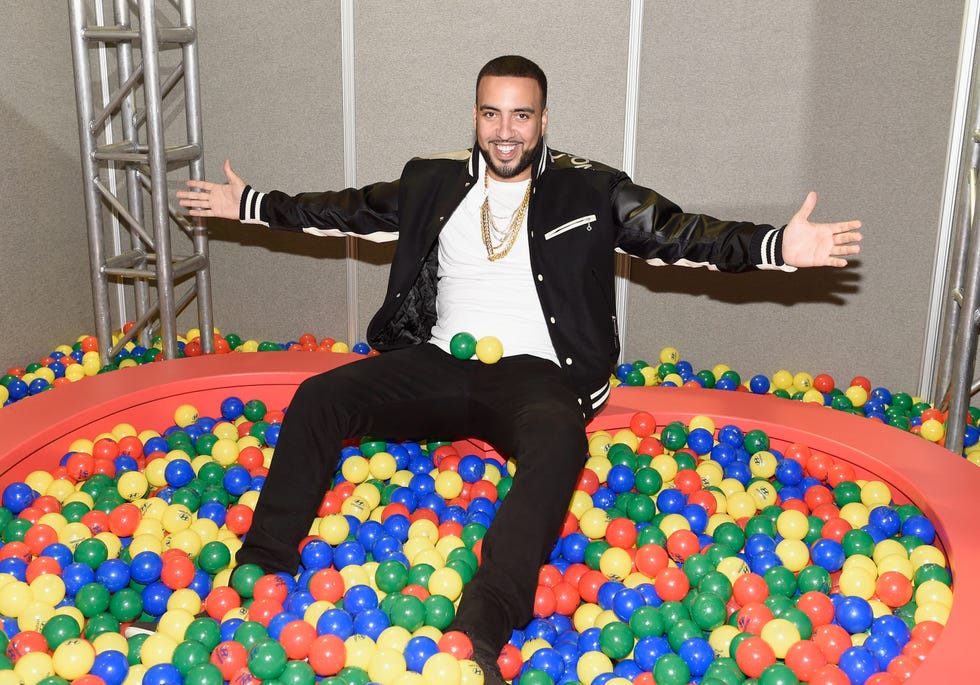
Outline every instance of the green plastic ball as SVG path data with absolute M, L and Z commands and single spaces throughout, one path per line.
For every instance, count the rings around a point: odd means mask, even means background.
M 474 335 L 467 332 L 459 332 L 452 336 L 450 343 L 450 352 L 456 359 L 466 360 L 471 359 L 475 354 L 477 341 Z

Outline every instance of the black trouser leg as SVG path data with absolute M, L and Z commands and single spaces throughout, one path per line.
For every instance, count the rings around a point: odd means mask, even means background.
M 508 379 L 507 385 L 492 378 L 484 381 L 483 398 L 475 400 L 484 418 L 479 423 L 483 438 L 495 446 L 502 455 L 516 458 L 516 471 L 512 485 L 483 541 L 481 566 L 474 578 L 466 585 L 453 627 L 463 630 L 496 652 L 507 642 L 513 629 L 522 627 L 531 619 L 539 568 L 546 561 L 559 533 L 588 448 L 585 432 L 585 420 L 572 390 L 557 366 L 528 358 L 527 372 Z
M 465 404 L 460 399 L 463 376 L 456 367 L 462 363 L 430 345 L 422 345 L 357 361 L 307 379 L 299 387 L 288 407 L 267 477 L 256 506 L 253 523 L 236 558 L 238 563 L 256 563 L 267 572 L 284 571 L 295 574 L 299 564 L 298 544 L 308 533 L 320 504 L 336 472 L 342 440 L 369 434 L 395 439 L 441 436 L 464 423 Z

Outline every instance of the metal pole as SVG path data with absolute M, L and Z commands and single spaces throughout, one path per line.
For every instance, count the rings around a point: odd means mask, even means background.
M 203 142 L 197 49 L 197 38 L 194 0 L 182 0 L 180 7 L 181 25 L 193 30 L 196 38 L 182 45 L 183 61 L 183 72 L 186 119 L 187 142 L 197 147 L 199 156 L 190 162 L 190 178 L 196 180 L 204 180 Z M 214 353 L 214 328 L 211 287 L 208 263 L 209 250 L 206 229 L 201 218 L 196 218 L 193 223 L 192 239 L 195 255 L 201 255 L 204 259 L 203 266 L 196 271 L 195 279 L 202 351 L 207 354 Z
M 112 345 L 112 336 L 109 307 L 109 295 L 107 281 L 101 270 L 104 259 L 102 239 L 102 209 L 95 182 L 98 177 L 98 166 L 95 160 L 95 139 L 90 127 L 94 114 L 92 103 L 91 77 L 87 46 L 84 34 L 86 21 L 84 0 L 70 0 L 70 28 L 77 107 L 81 161 L 83 177 L 83 190 L 86 201 L 86 220 L 89 237 L 89 254 L 91 269 L 91 282 L 96 330 L 102 364 L 108 364 L 108 352 Z
M 137 169 L 132 165 L 126 165 L 126 188 L 129 214 L 141 222 L 144 210 L 142 192 Z M 134 93 L 131 89 L 125 96 L 121 104 L 121 121 L 124 139 L 131 142 L 135 145 L 138 141 L 138 127 L 135 121 L 136 109 L 134 101 Z M 117 43 L 118 67 L 121 82 L 126 82 L 134 75 L 132 43 L 128 41 Z M 150 307 L 149 284 L 145 279 L 137 279 L 134 283 L 134 301 L 136 320 L 142 320 Z M 131 20 L 129 5 L 127 0 L 115 0 L 114 11 L 117 24 L 123 27 L 129 27 Z M 136 250 L 145 251 L 146 245 L 135 231 L 130 231 L 130 246 Z M 140 327 L 140 341 L 143 346 L 149 347 L 152 339 L 151 331 L 147 328 Z M 137 265 L 141 268 L 145 268 L 147 263 L 145 259 Z M 139 70 L 142 75 L 142 64 Z
M 139 7 L 141 48 L 144 67 L 144 93 L 146 109 L 148 155 L 151 191 L 151 215 L 157 255 L 157 288 L 159 304 L 163 353 L 166 359 L 176 358 L 178 354 L 175 321 L 176 315 L 173 282 L 172 253 L 170 242 L 167 194 L 167 168 L 159 70 L 159 48 L 152 0 L 141 0 Z

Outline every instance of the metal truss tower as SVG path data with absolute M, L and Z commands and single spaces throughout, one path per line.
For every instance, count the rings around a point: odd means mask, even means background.
M 165 359 L 178 357 L 176 318 L 196 297 L 202 352 L 214 352 L 213 322 L 207 232 L 199 220 L 190 220 L 169 200 L 168 173 L 181 173 L 185 166 L 191 180 L 204 178 L 194 0 L 169 0 L 158 4 L 152 0 L 112 0 L 112 17 L 103 17 L 102 0 L 69 0 L 71 37 L 96 330 L 103 364 L 109 363 L 131 339 L 147 347 L 157 335 Z M 113 335 L 130 318 L 135 324 L 113 345 Z M 100 102 L 96 103 L 97 84 L 102 85 Z M 174 253 L 173 242 L 180 244 L 183 253 Z M 182 117 L 185 129 L 175 133 Z M 167 144 L 167 135 L 181 142 Z M 135 318 L 125 314 L 133 306 Z M 180 16 L 167 17 L 176 10 Z

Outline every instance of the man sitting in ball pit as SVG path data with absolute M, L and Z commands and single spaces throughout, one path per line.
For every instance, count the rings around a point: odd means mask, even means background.
M 226 184 L 194 181 L 176 195 L 192 216 L 224 218 L 324 236 L 356 235 L 378 241 L 398 239 L 385 300 L 368 327 L 367 342 L 382 353 L 303 381 L 290 404 L 252 523 L 235 562 L 256 564 L 267 573 L 298 571 L 298 544 L 308 533 L 337 467 L 343 439 L 367 434 L 397 440 L 430 436 L 483 439 L 517 464 L 513 483 L 483 540 L 481 567 L 465 588 L 450 629 L 467 634 L 487 683 L 503 683 L 496 658 L 514 630 L 531 620 L 538 571 L 556 540 L 587 451 L 585 424 L 606 402 L 619 349 L 614 288 L 614 251 L 618 249 L 653 264 L 700 266 L 726 271 L 847 265 L 846 257 L 859 253 L 860 222 L 815 223 L 808 220 L 817 200 L 813 192 L 783 228 L 689 214 L 653 190 L 634 184 L 622 170 L 548 148 L 544 141 L 548 121 L 546 76 L 536 64 L 522 56 L 502 56 L 489 61 L 478 74 L 473 115 L 476 142 L 472 150 L 410 160 L 398 180 L 333 192 L 292 195 L 251 189 L 225 161 Z M 474 350 L 474 340 L 484 340 L 483 350 Z

